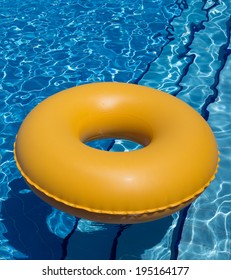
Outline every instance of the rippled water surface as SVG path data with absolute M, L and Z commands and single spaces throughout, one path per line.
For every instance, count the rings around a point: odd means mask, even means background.
M 230 18 L 231 10 L 230 1 L 168 0 L 53 0 L 23 0 L 2 0 L 0 4 L 0 65 L 2 70 L 0 74 L 0 216 L 0 259 L 231 259 L 231 176 L 229 171 L 231 166 L 231 126 L 230 73 L 231 69 Z M 61 90 L 82 84 L 100 81 L 116 81 L 140 84 L 160 89 L 176 96 L 192 106 L 208 121 L 216 137 L 220 153 L 220 167 L 216 178 L 207 189 L 191 206 L 172 216 L 153 222 L 134 225 L 109 225 L 96 223 L 70 216 L 51 207 L 39 199 L 28 189 L 15 165 L 13 157 L 13 144 L 20 125 L 30 110 L 47 97 Z M 139 148 L 136 144 L 118 139 L 110 139 L 90 144 L 97 148 L 115 151 L 126 151 Z

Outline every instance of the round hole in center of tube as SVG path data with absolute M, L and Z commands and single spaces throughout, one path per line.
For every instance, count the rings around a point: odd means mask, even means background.
M 84 144 L 92 148 L 94 148 L 100 150 L 112 152 L 128 152 L 138 150 L 144 148 L 144 146 L 143 145 L 139 143 L 134 141 L 121 138 L 104 138 L 100 139 L 96 139 L 84 142 Z

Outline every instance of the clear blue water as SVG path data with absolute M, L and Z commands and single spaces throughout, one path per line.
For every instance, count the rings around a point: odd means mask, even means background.
M 230 17 L 231 11 L 230 1 L 168 0 L 57 0 L 52 1 L 42 0 L 2 0 L 0 4 L 0 65 L 2 70 L 0 74 L 1 83 L 0 102 L 0 259 L 223 259 L 231 259 L 231 177 L 230 173 L 231 161 L 231 105 L 230 94 L 231 50 L 230 35 L 231 21 Z M 18 128 L 30 110 L 47 97 L 59 91 L 74 86 L 95 81 L 116 81 L 141 84 L 160 89 L 176 96 L 191 105 L 207 120 L 214 132 L 219 146 L 221 162 L 218 174 L 207 190 L 189 207 L 169 217 L 148 223 L 133 225 L 109 225 L 96 223 L 73 217 L 57 210 L 44 203 L 29 190 L 16 167 L 13 157 L 13 145 Z M 93 143 L 94 147 L 124 151 L 139 148 L 134 144 L 119 140 L 110 140 L 102 143 Z

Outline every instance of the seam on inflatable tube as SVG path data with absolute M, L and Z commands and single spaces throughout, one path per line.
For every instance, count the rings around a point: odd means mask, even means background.
M 169 204 L 169 205 L 161 208 L 145 209 L 147 210 L 137 211 L 118 211 L 104 210 L 100 210 L 82 206 L 72 203 L 69 202 L 57 197 L 57 196 L 51 194 L 34 183 L 24 172 L 21 168 L 17 160 L 16 153 L 16 141 L 14 144 L 14 157 L 17 167 L 20 171 L 20 172 L 27 183 L 48 197 L 57 201 L 58 202 L 71 207 L 77 210 L 83 210 L 99 214 L 118 215 L 133 215 L 131 216 L 140 215 L 158 213 L 164 212 L 165 211 L 169 209 L 173 209 L 178 207 L 181 205 L 187 204 L 197 198 L 210 184 L 215 178 L 215 176 L 218 171 L 220 159 L 218 150 L 218 159 L 216 168 L 214 173 L 210 179 L 208 181 L 200 190 L 196 192 L 192 195 L 176 203 Z

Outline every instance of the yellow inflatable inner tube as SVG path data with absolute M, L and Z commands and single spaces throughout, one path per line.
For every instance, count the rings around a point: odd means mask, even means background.
M 130 84 L 109 82 L 83 85 L 66 90 L 47 98 L 32 110 L 23 122 L 17 135 L 14 152 L 17 165 L 23 176 L 34 192 L 44 200 L 59 209 L 76 216 L 96 221 L 112 223 L 135 223 L 153 220 L 169 215 L 191 203 L 196 197 L 202 193 L 214 177 L 218 164 L 218 153 L 217 146 L 213 133 L 204 119 L 192 108 L 175 97 L 157 90 L 142 86 Z M 128 139 L 142 144 L 144 148 L 129 152 L 111 152 L 94 149 L 83 143 L 87 141 L 108 137 Z

